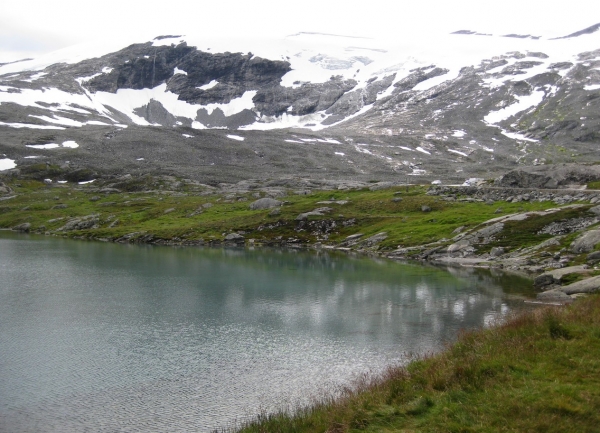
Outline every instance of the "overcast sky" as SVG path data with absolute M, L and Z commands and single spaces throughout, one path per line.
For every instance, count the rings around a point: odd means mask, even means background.
M 300 1 L 264 0 L 223 0 L 219 1 L 189 0 L 104 0 L 94 3 L 83 0 L 28 0 L 24 1 L 3 1 L 0 17 L 0 62 L 35 56 L 51 51 L 90 40 L 102 38 L 107 34 L 122 35 L 140 42 L 165 34 L 206 34 L 229 36 L 283 36 L 303 31 L 374 37 L 397 38 L 423 33 L 447 33 L 457 30 L 466 29 L 495 34 L 513 33 L 539 35 L 546 37 L 561 36 L 600 23 L 600 0 L 495 0 L 422 0 L 418 1 L 384 0 L 304 0 Z

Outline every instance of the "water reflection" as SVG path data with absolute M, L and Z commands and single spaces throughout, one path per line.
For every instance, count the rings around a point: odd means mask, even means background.
M 506 287 L 517 292 L 530 282 L 478 270 L 443 270 L 333 254 L 296 251 L 221 249 L 183 249 L 89 243 L 2 233 L 0 240 L 0 431 L 204 431 L 287 403 L 305 402 L 320 389 L 332 390 L 355 375 L 403 360 L 406 353 L 432 352 L 454 338 L 460 328 L 481 327 L 523 304 L 505 294 Z

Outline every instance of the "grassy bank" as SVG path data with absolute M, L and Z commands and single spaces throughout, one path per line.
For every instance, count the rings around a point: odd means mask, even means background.
M 388 235 L 377 247 L 379 251 L 425 244 L 454 236 L 453 231 L 460 227 L 467 229 L 495 217 L 523 211 L 543 210 L 556 206 L 551 202 L 492 203 L 476 202 L 449 202 L 425 194 L 427 186 L 395 187 L 372 191 L 368 188 L 353 190 L 311 191 L 306 195 L 283 189 L 277 198 L 285 204 L 275 212 L 271 210 L 250 210 L 249 204 L 266 193 L 258 191 L 235 193 L 193 187 L 180 183 L 176 190 L 163 190 L 161 182 L 137 180 L 118 184 L 119 192 L 104 192 L 103 186 L 97 183 L 85 185 L 70 184 L 49 186 L 34 180 L 21 180 L 8 183 L 14 197 L 0 202 L 0 228 L 10 228 L 28 222 L 31 232 L 48 233 L 63 236 L 114 241 L 126 235 L 131 242 L 152 235 L 152 239 L 185 242 L 203 241 L 208 244 L 221 242 L 228 233 L 242 233 L 248 242 L 251 238 L 255 243 L 338 244 L 348 236 L 360 233 L 367 237 L 385 231 Z M 65 223 L 76 218 L 94 219 L 94 224 L 81 229 L 64 230 Z M 304 227 L 298 227 L 297 215 L 324 207 L 330 208 L 320 216 L 309 216 Z
M 384 378 L 360 384 L 353 390 L 347 390 L 343 397 L 300 410 L 296 416 L 281 414 L 266 415 L 242 428 L 241 432 L 540 432 L 598 432 L 600 422 L 600 295 L 578 301 L 567 307 L 540 309 L 515 318 L 503 326 L 462 334 L 458 341 L 441 354 L 413 362 L 405 368 L 390 369 Z

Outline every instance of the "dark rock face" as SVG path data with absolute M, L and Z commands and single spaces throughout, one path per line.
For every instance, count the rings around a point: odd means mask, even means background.
M 155 47 L 150 43 L 135 44 L 120 51 L 100 58 L 97 63 L 110 66 L 111 72 L 98 75 L 82 83 L 92 93 L 100 91 L 114 93 L 121 89 L 136 89 L 153 88 L 165 83 L 167 90 L 178 95 L 178 99 L 191 104 L 205 105 L 212 104 L 227 104 L 233 99 L 242 97 L 246 91 L 257 91 L 253 99 L 257 112 L 246 111 L 227 117 L 216 109 L 209 114 L 205 109 L 199 111 L 197 120 L 209 127 L 227 127 L 233 129 L 256 122 L 257 113 L 267 116 L 279 116 L 285 113 L 301 116 L 328 109 L 358 83 L 332 76 L 331 80 L 320 84 L 306 83 L 296 88 L 288 88 L 280 85 L 282 77 L 291 70 L 289 62 L 256 57 L 251 53 L 210 53 L 200 51 L 183 43 L 176 45 Z M 159 102 L 154 101 L 136 110 L 136 114 L 154 124 L 173 126 L 178 120 L 186 125 L 190 123 L 169 115 Z M 367 91 L 367 97 L 359 103 L 348 102 L 332 109 L 331 113 L 352 114 L 364 106 L 375 101 L 377 92 L 389 86 L 393 80 L 393 76 L 372 84 Z M 77 69 L 76 75 L 85 75 L 81 64 L 76 68 L 66 68 L 70 70 Z M 431 75 L 433 71 L 421 76 L 422 80 Z M 183 73 L 175 73 L 176 68 Z

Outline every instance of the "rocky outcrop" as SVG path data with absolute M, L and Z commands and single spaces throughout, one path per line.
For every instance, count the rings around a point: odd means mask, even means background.
M 571 274 L 578 273 L 582 274 L 588 272 L 588 265 L 580 265 L 578 266 L 573 266 L 562 268 L 554 269 L 543 273 L 537 276 L 534 280 L 534 287 L 543 290 L 547 290 L 547 286 L 560 285 L 562 282 L 562 278 L 567 275 Z
M 224 242 L 227 244 L 234 244 L 238 245 L 242 244 L 243 245 L 245 241 L 245 237 L 242 235 L 238 233 L 230 233 L 224 237 Z
M 19 232 L 23 232 L 28 233 L 31 229 L 32 226 L 31 223 L 23 223 L 12 227 L 12 229 L 11 230 Z
M 560 164 L 558 165 L 545 165 L 526 167 L 521 167 L 515 170 L 509 172 L 494 182 L 495 186 L 507 188 L 538 188 L 551 189 L 573 187 L 578 187 L 587 183 L 600 180 L 600 165 L 571 164 Z
M 595 293 L 600 291 L 600 276 L 594 276 L 571 284 L 551 289 L 537 295 L 538 300 L 546 302 L 571 302 L 573 298 L 579 295 Z
M 78 230 L 82 230 L 94 228 L 98 228 L 100 220 L 98 215 L 93 214 L 79 218 L 74 218 L 70 220 L 56 231 L 60 232 L 64 232 Z
M 589 253 L 593 251 L 596 245 L 600 244 L 600 230 L 591 230 L 586 232 L 573 241 L 570 247 L 571 251 L 576 254 L 583 253 Z

